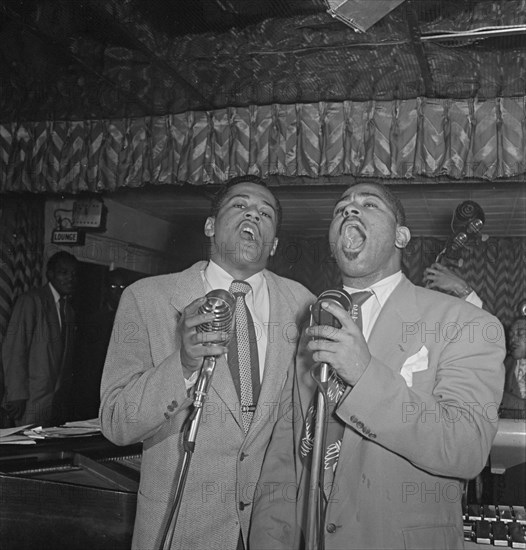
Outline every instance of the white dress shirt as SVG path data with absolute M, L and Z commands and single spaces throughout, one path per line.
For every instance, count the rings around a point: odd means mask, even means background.
M 54 299 L 58 317 L 59 319 L 60 328 L 62 328 L 62 322 L 60 310 L 60 295 L 53 285 L 50 282 L 48 283 Z
M 253 319 L 258 351 L 260 378 L 261 381 L 263 376 L 267 345 L 268 343 L 268 333 L 270 309 L 270 305 L 268 288 L 266 280 L 262 272 L 259 272 L 245 280 L 250 285 L 252 289 L 245 297 L 245 301 Z M 206 268 L 201 272 L 206 292 L 217 289 L 229 290 L 231 284 L 234 278 L 216 263 L 210 260 Z
M 379 281 L 369 287 L 362 289 L 358 289 L 346 286 L 344 286 L 344 290 L 350 294 L 370 290 L 374 295 L 367 299 L 361 307 L 363 332 L 366 341 L 368 341 L 370 335 L 373 327 L 385 303 L 392 292 L 402 279 L 402 271 L 398 272 Z
M 258 351 L 258 355 L 260 380 L 263 379 L 264 368 L 268 341 L 268 336 L 270 312 L 270 303 L 268 287 L 266 280 L 261 271 L 245 280 L 253 288 L 245 297 L 245 301 L 253 319 Z M 212 290 L 221 289 L 228 291 L 234 278 L 216 263 L 210 260 L 205 269 L 201 271 L 201 274 L 206 294 Z M 189 379 L 185 379 L 186 388 L 190 389 L 196 382 L 200 371 L 195 371 Z

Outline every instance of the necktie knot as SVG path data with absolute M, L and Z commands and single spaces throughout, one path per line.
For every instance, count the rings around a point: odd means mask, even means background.
M 251 288 L 250 284 L 244 281 L 240 280 L 233 280 L 230 287 L 229 291 L 237 298 L 239 295 L 244 296 L 250 292 Z
M 365 301 L 371 297 L 373 293 L 370 291 L 359 291 L 361 292 L 356 292 L 352 294 L 351 293 L 351 298 L 353 305 L 360 307 L 365 303 Z

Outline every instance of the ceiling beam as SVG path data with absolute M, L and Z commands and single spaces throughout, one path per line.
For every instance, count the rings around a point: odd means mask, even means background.
M 421 39 L 420 26 L 416 12 L 413 4 L 413 0 L 409 0 L 404 6 L 406 13 L 406 17 L 409 35 L 414 52 L 420 68 L 423 83 L 426 97 L 434 97 L 434 91 L 435 87 L 431 71 L 427 59 L 424 47 Z

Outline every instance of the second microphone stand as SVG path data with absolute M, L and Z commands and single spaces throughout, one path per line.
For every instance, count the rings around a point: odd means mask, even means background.
M 166 521 L 159 548 L 161 550 L 170 550 L 182 500 L 183 493 L 187 478 L 191 460 L 195 447 L 195 443 L 204 405 L 210 386 L 216 363 L 216 356 L 205 356 L 194 394 L 193 410 L 188 420 L 188 424 L 183 434 L 183 443 L 184 455 L 173 502 Z M 233 319 L 234 297 L 227 291 L 220 289 L 210 291 L 206 296 L 208 301 L 199 309 L 199 313 L 214 313 L 214 319 L 210 322 L 197 326 L 198 332 L 225 332 L 230 333 Z M 226 346 L 226 341 L 221 343 Z
M 194 409 L 189 418 L 189 424 L 183 435 L 183 442 L 184 454 L 180 474 L 178 479 L 174 498 L 162 536 L 160 546 L 160 550 L 170 549 L 175 528 L 178 519 L 183 493 L 187 478 L 191 460 L 195 447 L 195 443 L 203 409 L 203 405 L 210 385 L 216 362 L 216 358 L 212 356 L 205 358 L 198 383 L 195 393 Z M 168 533 L 170 536 L 167 545 Z
M 323 362 L 320 367 L 319 380 L 313 375 L 318 387 L 316 406 L 316 414 L 314 436 L 314 442 L 312 451 L 311 474 L 309 485 L 305 550 L 322 550 L 323 546 L 323 539 L 321 536 L 321 530 L 323 523 L 323 502 L 324 480 L 324 471 L 323 456 L 326 444 L 327 400 L 327 393 L 329 374 L 329 365 Z
M 308 496 L 306 539 L 305 550 L 323 550 L 324 540 L 322 528 L 324 521 L 324 466 L 323 459 L 326 443 L 329 404 L 328 399 L 329 372 L 330 368 L 329 363 L 321 363 L 319 377 L 311 371 L 312 376 L 318 386 L 316 406 L 315 429 L 313 439 L 311 473 Z M 343 289 L 326 290 L 319 296 L 317 301 L 311 307 L 311 325 L 324 325 L 337 328 L 341 328 L 339 321 L 321 306 L 325 301 L 339 306 L 350 312 L 352 308 L 352 300 L 349 294 Z

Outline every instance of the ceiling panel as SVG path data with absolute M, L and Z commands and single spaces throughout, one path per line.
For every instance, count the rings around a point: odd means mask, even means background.
M 451 234 L 450 224 L 452 215 L 457 205 L 466 200 L 476 201 L 483 209 L 486 217 L 484 232 L 491 236 L 526 236 L 526 185 L 522 183 L 480 184 L 456 184 L 413 184 L 391 185 L 392 189 L 402 201 L 405 207 L 409 226 L 414 236 L 424 236 L 445 237 Z M 117 192 L 108 197 L 123 204 L 175 224 L 198 226 L 203 223 L 209 212 L 211 189 L 178 187 L 147 188 Z M 283 232 L 308 238 L 326 236 L 331 218 L 333 206 L 345 188 L 344 184 L 321 186 L 281 186 L 275 189 L 279 196 L 283 209 Z

